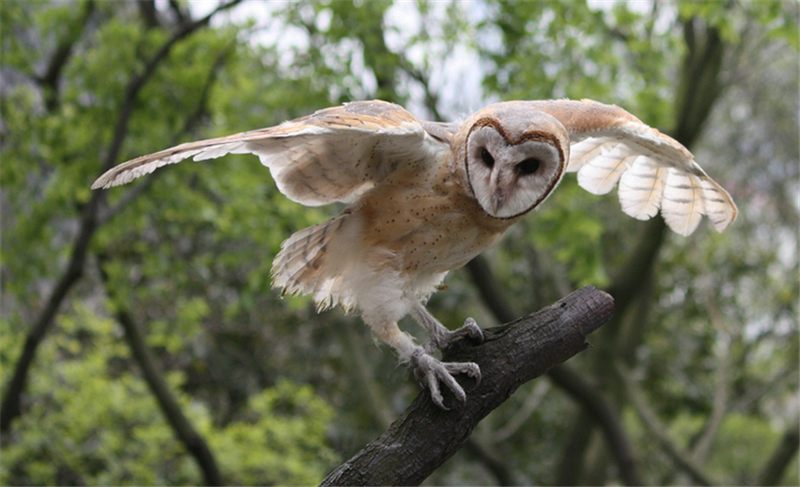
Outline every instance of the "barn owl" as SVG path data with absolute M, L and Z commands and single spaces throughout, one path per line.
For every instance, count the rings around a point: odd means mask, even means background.
M 480 368 L 474 363 L 444 363 L 433 355 L 462 336 L 482 340 L 482 332 L 472 318 L 456 331 L 447 330 L 424 306 L 450 270 L 461 267 L 484 250 L 498 243 L 506 230 L 550 196 L 566 172 L 577 172 L 578 185 L 595 194 L 609 193 L 618 182 L 622 211 L 640 220 L 650 219 L 660 210 L 668 226 L 683 236 L 691 234 L 705 214 L 719 232 L 735 220 L 738 210 L 727 192 L 709 177 L 680 143 L 652 128 L 619 107 L 591 101 L 506 101 L 481 109 L 461 123 L 422 122 L 400 106 L 382 101 L 353 102 L 271 127 L 218 138 L 187 143 L 126 162 L 106 172 L 92 185 L 93 189 L 123 185 L 162 166 L 191 158 L 198 161 L 235 153 L 255 153 L 268 168 L 280 191 L 293 201 L 312 207 L 341 201 L 349 205 L 339 216 L 297 232 L 285 241 L 273 263 L 273 285 L 288 293 L 310 294 L 321 310 L 337 305 L 360 314 L 377 338 L 394 348 L 401 361 L 407 364 L 438 406 L 444 408 L 440 384 L 450 389 L 463 404 L 466 394 L 452 376 L 463 373 L 480 380 Z M 429 332 L 429 339 L 421 345 L 398 327 L 398 320 L 409 314 Z

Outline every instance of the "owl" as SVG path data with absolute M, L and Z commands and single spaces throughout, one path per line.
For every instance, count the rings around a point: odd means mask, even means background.
M 290 294 L 311 294 L 320 311 L 336 305 L 359 314 L 377 338 L 394 348 L 401 361 L 407 364 L 438 406 L 445 409 L 440 387 L 447 387 L 463 403 L 467 396 L 453 376 L 462 373 L 481 380 L 477 364 L 441 362 L 434 354 L 462 336 L 482 340 L 482 331 L 470 317 L 459 330 L 446 329 L 424 306 L 450 270 L 461 267 L 484 250 L 498 243 L 507 229 L 545 201 L 568 172 L 576 172 L 579 185 L 594 194 L 606 194 L 618 184 L 622 211 L 639 220 L 650 219 L 660 210 L 668 226 L 681 235 L 691 235 L 705 214 L 718 232 L 736 220 L 737 209 L 728 193 L 709 177 L 680 143 L 650 127 L 620 107 L 589 101 L 551 100 L 492 103 L 458 124 L 421 121 L 400 106 L 382 101 L 355 102 L 327 109 L 273 127 L 184 144 L 126 162 L 106 172 L 92 185 L 93 189 L 123 185 L 162 166 L 191 158 L 197 161 L 238 153 L 256 154 L 269 169 L 278 189 L 292 201 L 311 206 L 342 202 L 348 205 L 337 217 L 294 233 L 284 242 L 273 263 L 273 285 Z M 398 327 L 398 321 L 408 314 L 427 330 L 429 338 L 421 345 Z

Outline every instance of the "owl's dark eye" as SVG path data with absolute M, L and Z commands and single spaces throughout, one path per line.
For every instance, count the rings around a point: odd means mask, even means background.
M 481 158 L 484 163 L 487 167 L 491 168 L 495 165 L 494 164 L 495 161 L 493 157 L 485 147 L 481 151 Z
M 540 160 L 533 158 L 529 158 L 522 161 L 516 165 L 517 172 L 521 175 L 529 175 L 537 172 L 540 166 Z

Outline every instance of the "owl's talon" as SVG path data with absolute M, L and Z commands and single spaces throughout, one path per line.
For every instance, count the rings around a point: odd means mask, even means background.
M 450 410 L 443 403 L 443 397 L 440 391 L 439 381 L 451 390 L 461 404 L 466 403 L 466 393 L 454 378 L 453 374 L 464 373 L 480 382 L 480 369 L 476 363 L 464 363 L 442 362 L 432 356 L 421 347 L 411 355 L 410 364 L 418 381 L 430 390 L 432 400 L 436 405 L 445 410 Z
M 433 328 L 430 339 L 423 346 L 429 354 L 435 349 L 443 350 L 448 348 L 458 339 L 464 337 L 468 337 L 476 341 L 480 344 L 484 342 L 484 334 L 473 318 L 467 318 L 463 326 L 455 330 L 451 331 L 442 326 L 439 328 Z
M 480 343 L 484 343 L 484 335 L 481 329 L 473 318 L 469 317 L 465 320 L 464 325 L 455 332 L 463 332 L 463 334 L 468 336 L 476 340 Z
M 476 380 L 475 388 L 480 385 L 481 379 L 480 367 L 476 364 L 471 362 L 444 362 L 443 364 L 450 374 L 463 373 Z

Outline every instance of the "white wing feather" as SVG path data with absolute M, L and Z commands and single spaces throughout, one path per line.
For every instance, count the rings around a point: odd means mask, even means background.
M 626 145 L 617 143 L 616 145 L 610 144 L 604 144 L 597 147 L 594 152 L 599 148 L 600 154 L 585 163 L 578 173 L 578 180 L 581 187 L 594 194 L 605 194 L 611 191 L 638 155 Z
M 668 226 L 678 233 L 685 236 L 690 234 L 697 228 L 704 212 L 704 197 L 703 190 L 698 177 L 676 168 L 669 168 L 665 187 L 663 193 L 661 212 Z
M 530 108 L 548 113 L 560 121 L 570 136 L 570 155 L 567 172 L 577 172 L 579 185 L 593 194 L 607 194 L 619 181 L 619 196 L 623 211 L 635 218 L 644 220 L 653 217 L 660 209 L 669 227 L 683 235 L 688 235 L 696 228 L 703 214 L 707 215 L 717 231 L 722 231 L 735 220 L 738 212 L 736 206 L 727 192 L 707 175 L 694 160 L 692 154 L 677 141 L 648 126 L 622 108 L 587 100 L 551 100 L 530 102 Z
M 623 211 L 627 214 L 639 220 L 647 220 L 656 215 L 660 207 L 665 184 L 667 169 L 661 168 L 650 159 L 644 156 L 638 156 L 628 170 L 622 175 L 619 185 L 619 196 Z
M 619 181 L 619 198 L 623 211 L 634 218 L 645 220 L 655 216 L 659 208 L 669 228 L 684 236 L 691 234 L 697 227 L 703 215 L 707 215 L 715 229 L 721 232 L 735 220 L 738 211 L 728 193 L 708 176 L 694 160 L 690 152 L 675 140 L 637 121 L 626 121 L 612 130 L 600 130 L 594 133 L 571 133 L 571 154 L 567 171 L 577 172 L 579 185 L 593 194 L 604 194 L 610 192 Z

